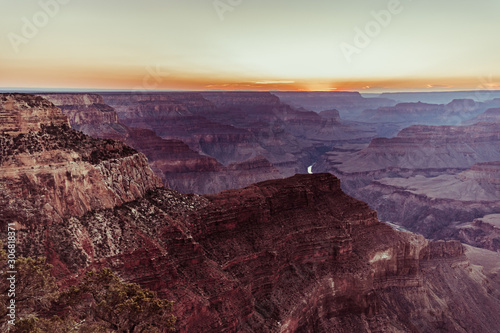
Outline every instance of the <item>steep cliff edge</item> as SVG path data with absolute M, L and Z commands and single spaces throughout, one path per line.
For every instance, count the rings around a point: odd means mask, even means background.
M 286 179 L 266 181 L 242 189 L 230 190 L 212 195 L 186 195 L 161 187 L 141 154 L 115 141 L 91 139 L 64 126 L 40 125 L 41 131 L 16 135 L 3 134 L 5 142 L 21 142 L 3 155 L 0 206 L 0 223 L 15 222 L 17 231 L 17 251 L 19 255 L 46 256 L 60 284 L 66 286 L 77 282 L 86 270 L 109 266 L 124 279 L 157 291 L 161 297 L 175 300 L 175 313 L 179 317 L 178 330 L 184 332 L 434 332 L 442 330 L 458 332 L 494 332 L 500 328 L 500 302 L 478 267 L 470 266 L 459 242 L 430 242 L 415 234 L 397 231 L 377 220 L 376 213 L 364 203 L 346 195 L 341 189 L 339 179 L 330 174 L 298 175 Z M 77 167 L 78 182 L 67 175 L 68 165 Z M 257 159 L 244 167 L 249 169 L 265 162 Z M 14 184 L 26 174 L 28 185 Z M 64 177 L 50 175 L 52 170 L 63 172 Z
M 38 96 L 45 98 L 61 109 L 63 113 L 67 115 L 74 126 L 79 125 L 91 124 L 94 125 L 118 123 L 118 117 L 116 111 L 108 105 L 104 103 L 102 97 L 96 94 L 87 94 L 83 93 L 79 94 L 75 93 L 54 93 L 50 94 L 38 94 Z
M 457 239 L 475 246 L 483 246 L 489 249 L 498 250 L 498 234 L 493 227 L 489 236 L 485 226 L 472 221 L 487 215 L 500 213 L 499 163 L 500 159 L 500 122 L 480 122 L 469 126 L 412 126 L 403 130 L 395 137 L 390 139 L 380 138 L 374 139 L 368 147 L 354 152 L 329 152 L 314 166 L 313 171 L 329 171 L 338 175 L 342 180 L 344 189 L 350 194 L 366 202 L 379 212 L 381 219 L 399 224 L 412 231 L 421 233 L 426 237 L 444 239 Z
M 196 93 L 160 94 L 137 94 L 127 93 L 103 94 L 107 99 L 117 107 L 124 121 L 133 126 L 138 126 L 143 128 L 129 127 L 123 124 L 114 108 L 104 103 L 103 97 L 97 94 L 74 93 L 39 94 L 57 105 L 69 118 L 72 127 L 92 137 L 119 140 L 145 154 L 152 168 L 166 186 L 184 193 L 215 193 L 226 189 L 243 187 L 258 181 L 282 177 L 281 173 L 270 163 L 254 164 L 254 160 L 260 158 L 259 150 L 244 142 L 239 147 L 234 147 L 234 140 L 247 140 L 252 135 L 248 131 L 229 129 L 225 136 L 204 135 L 200 143 L 193 129 L 200 120 L 205 126 L 210 125 L 206 118 L 189 116 L 179 122 L 178 116 L 185 110 L 188 116 L 194 112 L 213 111 L 213 105 Z M 181 137 L 198 148 L 200 144 L 217 157 L 221 151 L 232 150 L 243 161 L 224 166 L 213 157 L 202 154 L 192 149 L 183 141 L 176 139 L 163 139 L 148 127 L 147 122 L 161 123 L 162 116 L 169 125 L 168 128 L 175 129 L 174 133 L 184 133 Z M 134 109 L 130 101 L 138 104 Z M 247 164 L 252 164 L 253 168 L 246 168 Z M 169 137 L 177 137 L 172 132 Z M 242 169 L 238 170 L 239 165 Z
M 80 216 L 93 209 L 108 208 L 142 197 L 147 191 L 162 184 L 147 166 L 147 160 L 143 155 L 122 143 L 111 140 L 101 141 L 86 136 L 69 128 L 67 118 L 52 104 L 36 96 L 8 94 L 0 96 L 7 104 L 0 105 L 0 112 L 16 122 L 7 122 L 0 124 L 0 185 L 1 191 L 0 200 L 7 214 L 5 218 L 24 226 L 31 221 L 22 217 L 37 216 L 58 222 L 70 216 Z M 33 110 L 25 112 L 26 105 L 34 105 Z M 22 207 L 20 216 L 15 216 L 18 207 Z M 16 127 L 15 133 L 9 130 Z
M 23 94 L 0 94 L 0 132 L 6 134 L 15 135 L 32 131 L 39 131 L 42 125 L 47 125 L 51 124 L 56 125 L 69 125 L 68 120 L 54 105 L 42 98 L 35 98 L 31 95 Z
M 56 269 L 56 274 L 67 281 L 88 268 L 110 266 L 124 278 L 157 291 L 162 296 L 176 301 L 175 311 L 179 319 L 179 332 L 436 332 L 444 329 L 459 332 L 490 332 L 500 328 L 500 323 L 495 313 L 500 310 L 500 301 L 490 293 L 486 278 L 478 268 L 469 264 L 459 242 L 430 242 L 414 234 L 396 231 L 377 220 L 376 214 L 363 203 L 344 194 L 340 189 L 339 180 L 330 174 L 315 174 L 259 183 L 244 189 L 227 191 L 211 196 L 185 196 L 167 189 L 156 189 L 141 199 L 112 209 L 97 210 L 80 217 L 74 217 L 62 223 L 32 230 L 21 243 L 23 251 L 32 252 L 42 249 Z

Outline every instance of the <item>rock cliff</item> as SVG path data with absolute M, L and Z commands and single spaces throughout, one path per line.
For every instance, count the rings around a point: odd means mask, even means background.
M 56 125 L 69 125 L 68 119 L 52 104 L 42 98 L 34 98 L 30 95 L 24 94 L 0 94 L 0 132 L 12 135 L 27 133 L 31 131 L 39 131 L 42 125 L 47 125 L 51 124 Z
M 470 265 L 459 242 L 431 242 L 411 233 L 397 231 L 378 221 L 376 213 L 364 203 L 346 195 L 341 189 L 339 179 L 330 174 L 298 175 L 286 179 L 265 181 L 242 189 L 234 189 L 211 195 L 186 195 L 161 187 L 142 155 L 118 142 L 92 139 L 65 126 L 40 125 L 41 131 L 13 136 L 4 133 L 1 146 L 3 151 L 0 208 L 0 223 L 14 222 L 17 229 L 17 250 L 19 255 L 45 255 L 62 287 L 74 284 L 88 269 L 109 267 L 127 281 L 136 282 L 175 302 L 174 310 L 179 319 L 177 329 L 181 332 L 423 332 L 451 331 L 458 332 L 494 332 L 500 328 L 500 299 L 492 291 L 488 279 L 478 267 Z M 257 168 L 266 161 L 257 159 L 237 170 Z M 5 143 L 9 140 L 22 142 L 9 151 Z M 28 177 L 26 186 L 17 181 Z M 73 170 L 79 180 L 74 181 Z M 62 172 L 64 177 L 53 175 Z
M 494 217 L 500 213 L 500 162 L 489 162 L 475 165 L 466 171 L 453 175 L 441 175 L 434 177 L 417 176 L 404 178 L 385 178 L 377 180 L 366 186 L 355 190 L 354 195 L 360 199 L 369 201 L 371 206 L 378 211 L 381 219 L 389 221 L 394 221 L 408 229 L 420 233 L 429 238 L 454 238 L 471 245 L 496 251 L 500 249 L 500 230 Z
M 127 136 L 127 128 L 120 123 L 116 111 L 104 102 L 101 96 L 96 94 L 58 93 L 52 93 L 50 94 L 39 94 L 38 96 L 45 98 L 61 109 L 64 114 L 68 117 L 73 129 L 80 131 L 90 136 L 97 138 L 106 138 L 120 140 Z
M 474 124 L 480 122 L 500 122 L 500 108 L 491 108 L 482 113 L 466 122 L 463 123 L 465 124 Z
M 232 190 L 209 196 L 184 196 L 167 189 L 155 189 L 143 198 L 112 209 L 97 210 L 80 217 L 73 217 L 63 223 L 33 230 L 22 239 L 20 247 L 28 253 L 41 248 L 55 267 L 55 273 L 67 283 L 87 268 L 110 266 L 125 279 L 155 290 L 162 296 L 176 301 L 175 311 L 179 318 L 178 331 L 183 332 L 394 332 L 432 332 L 441 330 L 486 332 L 497 329 L 500 324 L 495 314 L 500 308 L 500 301 L 489 294 L 487 280 L 478 268 L 469 265 L 459 242 L 429 242 L 420 236 L 395 230 L 377 221 L 376 214 L 363 203 L 343 194 L 338 180 L 330 174 L 300 175 L 284 180 L 268 181 L 240 190 Z
M 491 241 L 480 241 L 485 231 L 473 231 L 472 221 L 485 215 L 499 213 L 498 162 L 500 158 L 500 128 L 498 122 L 482 122 L 467 126 L 430 126 L 416 125 L 405 129 L 393 138 L 375 138 L 367 148 L 356 151 L 333 151 L 326 154 L 313 168 L 314 172 L 329 171 L 338 175 L 343 180 L 343 188 L 350 194 L 368 203 L 379 212 L 381 218 L 401 225 L 410 230 L 432 238 L 457 239 L 477 246 L 481 243 L 491 249 Z M 470 231 L 469 236 L 462 236 Z M 460 233 L 455 228 L 461 228 Z M 492 235 L 492 239 L 498 236 Z
M 7 101 L 7 106 L 1 105 L 0 113 L 12 120 L 1 125 L 0 146 L 0 181 L 2 206 L 6 209 L 8 217 L 23 225 L 31 219 L 21 219 L 23 215 L 39 215 L 58 223 L 69 216 L 80 216 L 93 209 L 108 208 L 142 197 L 147 191 L 162 184 L 147 166 L 147 160 L 143 155 L 120 142 L 110 140 L 102 141 L 91 138 L 73 130 L 68 125 L 68 120 L 57 107 L 39 97 L 27 95 L 2 95 L 0 98 Z M 21 216 L 16 216 L 16 207 L 23 207 Z
M 142 128 L 135 128 L 126 126 L 119 120 L 115 109 L 104 103 L 103 98 L 96 94 L 72 93 L 39 94 L 57 105 L 68 117 L 73 128 L 93 137 L 119 140 L 136 149 L 146 155 L 153 170 L 162 180 L 165 185 L 185 193 L 215 193 L 226 189 L 243 187 L 258 181 L 282 177 L 281 173 L 272 165 L 268 162 L 256 164 L 251 161 L 263 157 L 258 155 L 258 150 L 253 150 L 251 146 L 243 150 L 243 144 L 238 147 L 233 146 L 234 140 L 240 140 L 236 137 L 243 132 L 243 141 L 252 135 L 244 131 L 237 131 L 229 132 L 225 139 L 225 144 L 219 135 L 214 144 L 221 150 L 232 150 L 237 152 L 243 162 L 237 162 L 230 166 L 225 166 L 211 156 L 203 155 L 193 150 L 182 141 L 175 139 L 164 139 L 156 135 L 154 131 Z M 190 108 L 195 112 L 210 109 L 211 104 L 202 99 L 200 104 L 200 96 L 196 94 L 175 94 L 175 99 L 170 99 L 160 94 L 152 94 L 154 103 L 177 103 L 176 106 Z M 118 94 L 110 96 L 106 95 L 120 110 L 124 110 L 125 106 L 120 99 L 124 96 L 145 104 L 139 106 L 137 112 L 147 112 L 151 107 L 150 102 L 146 102 L 143 95 Z M 192 117 L 188 117 L 184 123 L 191 128 L 184 137 L 196 146 L 201 145 L 192 130 L 197 121 L 191 121 Z M 182 130 L 179 120 L 168 116 L 168 122 L 177 133 Z M 205 136 L 200 143 L 216 156 L 219 155 L 208 147 L 215 138 Z M 162 104 L 162 111 L 169 107 Z M 131 125 L 143 126 L 132 121 Z M 125 111 L 122 115 L 127 119 L 128 115 Z M 252 169 L 245 166 L 253 163 Z M 243 169 L 238 171 L 240 164 Z M 221 149 L 221 145 L 228 148 Z

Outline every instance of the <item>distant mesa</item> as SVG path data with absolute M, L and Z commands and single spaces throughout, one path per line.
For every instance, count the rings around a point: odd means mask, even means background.
M 483 113 L 471 119 L 466 122 L 464 122 L 464 125 L 468 125 L 480 122 L 496 122 L 500 123 L 500 108 L 492 108 L 487 110 Z

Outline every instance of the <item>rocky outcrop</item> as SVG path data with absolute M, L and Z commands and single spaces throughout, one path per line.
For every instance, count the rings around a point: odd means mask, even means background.
M 55 273 L 66 281 L 90 267 L 110 266 L 123 278 L 158 291 L 160 296 L 175 300 L 175 312 L 179 318 L 178 327 L 179 332 L 217 332 L 221 331 L 260 332 L 359 332 L 398 331 L 431 332 L 444 329 L 460 332 L 474 331 L 485 332 L 497 330 L 500 324 L 495 314 L 500 308 L 500 301 L 489 294 L 485 276 L 475 267 L 470 266 L 458 242 L 428 242 L 421 236 L 397 231 L 377 221 L 376 214 L 365 204 L 345 195 L 340 189 L 339 180 L 330 174 L 296 175 L 288 179 L 264 182 L 239 190 L 232 190 L 209 196 L 186 196 L 167 189 L 155 189 L 143 198 L 112 209 L 97 210 L 80 217 L 74 217 L 62 223 L 19 233 L 21 251 L 29 253 L 42 249 L 54 266 Z
M 39 131 L 43 125 L 69 125 L 68 118 L 61 113 L 59 109 L 49 102 L 41 98 L 33 98 L 33 96 L 25 94 L 0 94 L 0 132 L 12 135 L 16 135 L 33 131 Z
M 196 135 L 193 129 L 197 122 L 205 123 L 206 119 L 201 117 L 187 117 L 183 122 L 189 130 L 183 131 L 180 119 L 166 117 L 172 121 L 167 121 L 172 128 L 194 146 L 201 146 L 207 151 L 218 157 L 232 150 L 237 159 L 244 162 L 238 162 L 231 166 L 224 166 L 213 157 L 201 154 L 193 150 L 182 141 L 174 139 L 164 139 L 158 136 L 151 130 L 125 126 L 118 118 L 115 109 L 105 103 L 100 95 L 79 93 L 53 93 L 40 95 L 57 104 L 69 118 L 73 128 L 93 137 L 119 140 L 145 154 L 151 167 L 162 180 L 165 185 L 173 189 L 186 193 L 215 193 L 226 189 L 243 187 L 255 182 L 275 178 L 282 178 L 281 173 L 267 161 L 259 164 L 253 163 L 254 159 L 259 158 L 259 150 L 250 144 L 244 143 L 252 137 L 251 133 L 226 126 L 229 130 L 226 135 L 222 134 L 215 138 L 204 135 Z M 168 99 L 156 94 L 151 95 L 157 103 L 176 103 L 184 106 L 195 112 L 203 112 L 208 102 L 204 100 L 199 104 L 200 95 L 193 93 L 174 94 L 175 99 Z M 107 96 L 118 104 L 117 99 L 127 95 L 130 99 L 143 101 L 144 95 L 119 94 Z M 139 108 L 145 112 L 151 105 L 146 103 Z M 234 146 L 234 142 L 239 140 L 244 142 L 238 146 Z M 247 168 L 246 164 L 253 164 L 253 168 Z M 237 170 L 240 165 L 243 169 Z M 124 105 L 118 105 L 123 109 Z
M 497 213 L 483 216 L 470 222 L 457 225 L 454 231 L 453 237 L 465 243 L 479 248 L 497 252 L 500 252 L 500 214 Z
M 121 140 L 127 136 L 127 128 L 120 123 L 116 111 L 104 102 L 101 96 L 96 94 L 74 93 L 52 93 L 50 94 L 40 94 L 38 95 L 48 100 L 61 109 L 64 114 L 68 117 L 73 129 L 80 131 L 92 137 Z
M 146 157 L 120 142 L 111 140 L 103 141 L 93 139 L 69 128 L 66 117 L 51 103 L 38 97 L 27 95 L 15 96 L 3 96 L 12 107 L 7 108 L 17 122 L 10 128 L 23 129 L 24 133 L 7 132 L 0 135 L 0 185 L 2 189 L 0 198 L 1 204 L 7 213 L 5 218 L 16 222 L 23 226 L 29 227 L 30 216 L 40 214 L 40 217 L 59 223 L 70 216 L 80 216 L 94 209 L 112 207 L 141 197 L 149 190 L 161 185 L 160 181 L 148 167 Z M 19 216 L 15 215 L 18 207 L 23 207 Z M 25 111 L 31 105 L 33 111 Z

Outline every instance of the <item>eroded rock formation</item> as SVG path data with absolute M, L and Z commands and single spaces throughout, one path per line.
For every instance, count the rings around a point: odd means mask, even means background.
M 391 221 L 431 238 L 458 239 L 476 246 L 484 246 L 490 249 L 498 249 L 493 240 L 498 236 L 494 233 L 487 237 L 484 230 L 476 228 L 478 224 L 473 221 L 486 215 L 500 213 L 499 199 L 500 191 L 498 185 L 500 153 L 499 122 L 480 122 L 469 126 L 425 126 L 417 125 L 404 129 L 394 139 L 378 138 L 373 140 L 368 147 L 354 152 L 329 152 L 314 166 L 313 171 L 329 171 L 338 175 L 343 181 L 343 188 L 350 194 L 368 203 L 379 212 L 379 216 L 384 220 Z
M 226 189 L 244 187 L 254 182 L 282 177 L 282 175 L 273 165 L 257 154 L 259 150 L 245 149 L 241 146 L 237 147 L 232 146 L 233 138 L 230 134 L 225 145 L 230 149 L 237 152 L 244 162 L 237 162 L 229 166 L 224 166 L 214 158 L 194 151 L 182 141 L 175 139 L 164 139 L 158 136 L 143 123 L 130 123 L 129 125 L 145 127 L 141 128 L 128 127 L 119 120 L 115 109 L 104 103 L 103 98 L 96 94 L 72 93 L 54 93 L 40 95 L 57 105 L 68 116 L 73 128 L 93 137 L 119 140 L 145 154 L 151 167 L 167 186 L 185 193 L 215 193 Z M 204 110 L 210 105 L 207 101 L 202 99 L 202 104 L 198 103 L 199 94 L 179 94 L 174 101 L 167 96 L 155 95 L 154 102 L 162 105 L 156 105 L 162 113 L 169 109 L 168 103 L 179 103 L 171 110 L 179 110 L 183 108 L 191 108 L 195 111 Z M 143 95 L 117 94 L 116 98 L 127 96 L 138 103 L 144 99 Z M 138 112 L 151 109 L 151 104 L 146 102 L 138 108 Z M 177 127 L 177 119 L 165 116 L 173 122 L 169 126 Z M 215 145 L 220 148 L 224 144 L 218 136 Z M 207 146 L 211 143 L 209 138 L 205 138 L 201 145 Z M 154 121 L 141 114 L 145 121 Z M 117 104 L 119 110 L 124 110 L 123 105 Z M 224 147 L 220 153 L 228 152 Z M 255 163 L 256 158 L 263 163 Z M 128 114 L 123 112 L 126 121 Z M 246 132 L 243 134 L 249 137 L 250 133 Z M 217 153 L 206 149 L 217 156 Z M 237 169 L 241 164 L 242 170 Z M 187 141 L 194 140 L 194 136 Z M 181 126 L 176 128 L 177 133 Z M 185 138 L 190 137 L 188 132 Z M 246 165 L 252 165 L 251 169 Z
M 53 266 L 53 272 L 62 286 L 71 285 L 80 279 L 86 270 L 108 266 L 127 281 L 136 282 L 176 302 L 174 307 L 180 332 L 432 332 L 444 330 L 458 332 L 494 332 L 500 328 L 500 299 L 491 290 L 488 279 L 478 267 L 469 264 L 461 244 L 457 242 L 430 242 L 415 234 L 397 231 L 378 221 L 376 213 L 364 203 L 346 195 L 341 189 L 339 179 L 330 174 L 298 175 L 287 179 L 266 181 L 241 189 L 235 189 L 212 195 L 186 195 L 161 187 L 142 155 L 118 142 L 91 139 L 64 126 L 39 126 L 43 130 L 26 136 L 4 134 L 5 140 L 22 141 L 23 152 L 18 148 L 5 154 L 2 170 L 1 224 L 16 223 L 19 255 L 44 255 Z M 29 180 L 29 186 L 12 186 L 23 174 L 30 178 L 33 172 L 37 181 Z M 72 171 L 64 177 L 53 177 L 52 170 Z M 77 174 L 79 181 L 73 181 L 73 168 L 91 170 Z M 266 162 L 257 159 L 246 168 Z M 84 203 L 84 197 L 92 198 L 89 208 Z M 72 138 L 84 144 L 77 147 Z M 52 196 L 51 190 L 63 191 Z M 39 204 L 31 207 L 34 198 Z M 66 189 L 78 194 L 72 196 Z

